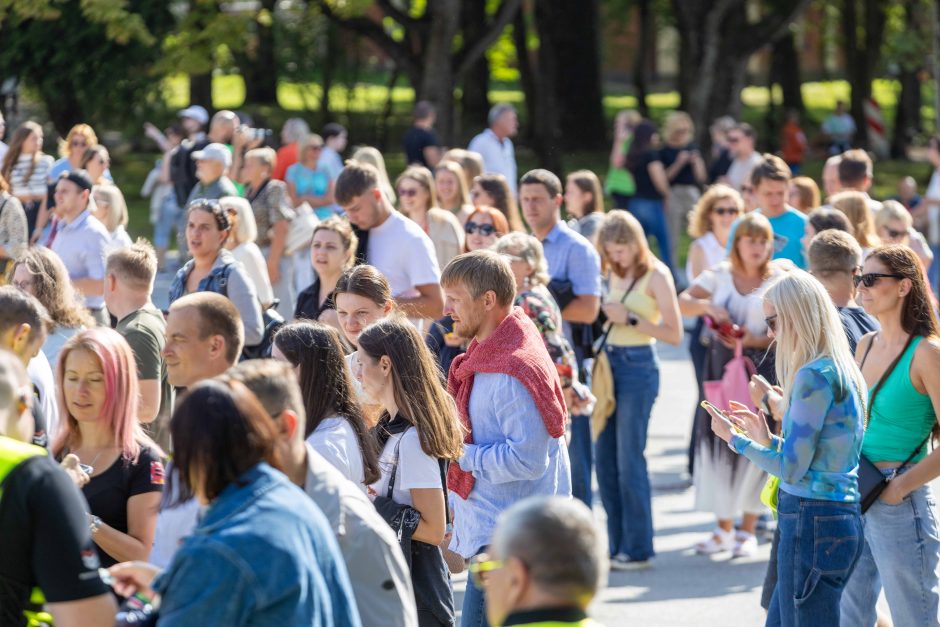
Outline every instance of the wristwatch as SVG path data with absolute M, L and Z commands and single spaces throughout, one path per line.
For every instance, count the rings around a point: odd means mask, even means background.
M 627 316 L 627 325 L 635 327 L 639 322 L 639 317 L 631 312 L 629 312 Z
M 99 516 L 92 515 L 90 518 L 89 527 L 91 535 L 94 536 L 99 530 L 102 525 L 102 521 Z

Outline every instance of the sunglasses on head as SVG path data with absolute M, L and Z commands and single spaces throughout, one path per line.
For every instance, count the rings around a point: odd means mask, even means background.
M 870 288 L 874 286 L 880 278 L 888 278 L 901 279 L 906 278 L 902 275 L 898 274 L 868 273 L 869 274 L 856 275 L 853 277 L 853 281 L 856 288 L 862 285 L 867 288 Z
M 491 224 L 478 224 L 469 220 L 465 225 L 465 234 L 471 234 L 478 232 L 484 236 L 491 236 L 496 232 L 496 228 Z
M 400 189 L 396 191 L 400 197 L 413 197 L 418 194 L 418 190 L 413 188 L 408 189 Z
M 736 215 L 739 213 L 739 209 L 736 207 L 715 207 L 712 212 L 719 216 L 730 215 Z

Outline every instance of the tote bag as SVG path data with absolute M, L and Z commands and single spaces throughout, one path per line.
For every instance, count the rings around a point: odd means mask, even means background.
M 734 357 L 725 365 L 722 378 L 717 380 L 703 382 L 705 399 L 714 405 L 724 410 L 729 409 L 732 400 L 744 405 L 751 411 L 756 413 L 757 409 L 751 401 L 748 384 L 752 375 L 756 374 L 757 370 L 751 359 L 743 355 L 743 342 L 739 339 L 736 343 Z

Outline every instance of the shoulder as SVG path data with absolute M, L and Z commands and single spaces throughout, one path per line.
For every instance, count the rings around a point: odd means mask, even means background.
M 422 448 L 420 435 L 416 427 L 411 427 L 401 436 L 400 453 L 403 458 L 410 459 L 416 459 L 421 458 L 428 459 L 432 459 Z
M 918 366 L 923 365 L 932 370 L 936 368 L 940 368 L 940 338 L 936 337 L 928 337 L 921 340 L 915 350 L 914 359 Z
M 796 373 L 794 377 L 794 394 L 803 391 L 817 390 L 822 388 L 830 389 L 832 381 L 836 380 L 838 376 L 835 364 L 830 357 L 821 357 L 803 365 Z
M 674 286 L 674 280 L 669 269 L 663 262 L 658 259 L 655 259 L 650 270 L 651 275 L 650 280 L 650 286 L 654 289 L 664 287 L 669 287 L 671 290 Z

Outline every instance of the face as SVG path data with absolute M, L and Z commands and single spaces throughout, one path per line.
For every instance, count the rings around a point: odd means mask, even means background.
M 14 287 L 33 296 L 36 296 L 35 280 L 33 275 L 29 271 L 25 264 L 19 264 L 15 269 L 12 283 Z
M 486 310 L 482 299 L 474 299 L 466 286 L 462 284 L 443 288 L 445 299 L 443 312 L 445 316 L 450 316 L 454 322 L 454 333 L 459 336 L 468 339 L 476 336 L 484 320 Z
M 838 166 L 829 164 L 827 163 L 823 169 L 822 176 L 824 189 L 828 197 L 830 197 L 841 190 L 841 184 L 838 175 Z
M 767 324 L 767 336 L 771 338 L 776 338 L 776 331 L 779 320 L 777 317 L 777 312 L 774 306 L 770 302 L 765 300 L 763 303 L 763 312 L 765 320 Z
M 549 231 L 558 220 L 560 197 L 554 198 L 550 195 L 546 187 L 541 184 L 528 184 L 521 186 L 520 194 L 520 204 L 525 221 L 534 232 L 541 233 Z
M 770 259 L 772 252 L 772 240 L 765 239 L 764 237 L 743 236 L 738 240 L 737 251 L 745 266 L 752 268 L 760 267 Z
M 92 214 L 100 221 L 106 225 L 107 217 L 110 211 L 110 205 L 105 197 L 101 194 L 94 194 L 95 208 Z
M 785 181 L 777 181 L 764 178 L 759 183 L 755 189 L 755 193 L 758 202 L 758 206 L 767 211 L 773 213 L 778 213 L 785 210 L 788 190 L 788 183 Z
M 349 220 L 352 224 L 363 230 L 368 230 L 379 224 L 381 213 L 379 207 L 379 202 L 380 192 L 377 190 L 372 190 L 360 196 L 356 196 L 347 204 L 342 207 L 346 213 Z
M 568 213 L 576 217 L 583 217 L 586 204 L 591 200 L 592 194 L 588 192 L 584 192 L 579 186 L 572 181 L 568 180 L 565 187 L 564 201 Z
M 41 150 L 43 141 L 43 136 L 41 132 L 33 132 L 27 137 L 23 143 L 22 148 L 23 153 L 30 154 L 35 153 Z
M 310 167 L 314 167 L 317 163 L 322 150 L 322 146 L 308 146 L 303 153 L 303 162 Z
M 215 160 L 208 160 L 204 159 L 196 161 L 196 176 L 198 180 L 204 184 L 209 184 L 219 179 L 222 175 L 224 171 L 224 164 Z M 249 159 L 245 161 L 245 165 L 243 169 L 247 178 L 252 178 L 248 175 L 249 169 L 249 163 L 256 163 L 255 159 Z
M 68 147 L 70 156 L 80 156 L 89 146 L 88 141 L 84 135 L 77 133 L 76 132 L 69 141 Z
M 494 131 L 500 134 L 508 137 L 512 137 L 516 135 L 518 130 L 518 117 L 515 111 L 507 111 L 498 118 Z
M 75 217 L 83 211 L 87 205 L 87 200 L 90 193 L 82 189 L 77 185 L 71 181 L 62 179 L 57 182 L 54 196 L 56 201 L 57 213 L 68 219 Z
M 906 225 L 900 220 L 893 219 L 886 222 L 883 226 L 879 227 L 878 234 L 884 244 L 901 244 L 908 245 L 910 240 L 909 233 Z
M 470 217 L 465 225 L 466 239 L 468 249 L 472 252 L 478 250 L 491 248 L 500 236 L 495 230 L 495 226 L 492 219 L 488 214 L 482 213 L 475 213 Z
M 621 268 L 630 268 L 634 265 L 637 255 L 636 247 L 634 245 L 622 243 L 603 243 L 605 254 L 611 263 Z
M 435 182 L 438 194 L 442 202 L 447 202 L 456 198 L 459 193 L 459 187 L 456 175 L 447 170 L 437 170 L 435 173 Z
M 725 232 L 729 230 L 734 222 L 740 215 L 740 210 L 735 202 L 729 198 L 718 198 L 715 202 L 711 209 L 710 220 L 712 229 Z
M 517 290 L 521 291 L 526 284 L 527 279 L 530 277 L 534 270 L 534 267 L 519 255 L 519 251 L 508 251 L 510 266 L 516 282 Z
M 103 368 L 99 359 L 94 353 L 83 349 L 77 349 L 69 352 L 66 357 L 63 387 L 63 393 L 68 413 L 80 423 L 92 423 L 97 421 L 101 416 L 107 397 Z
M 333 276 L 342 271 L 348 261 L 349 255 L 344 249 L 340 236 L 334 231 L 322 229 L 315 233 L 311 246 L 311 261 L 318 274 L 322 275 Z
M 754 139 L 749 137 L 740 130 L 732 130 L 728 135 L 728 145 L 733 154 L 737 157 L 745 157 L 754 151 Z
M 430 203 L 430 195 L 427 189 L 415 180 L 406 178 L 400 182 L 397 190 L 397 194 L 404 212 L 409 213 L 415 210 L 428 210 Z
M 199 121 L 192 118 L 185 117 L 181 119 L 181 123 L 183 127 L 187 134 L 195 133 L 201 130 L 202 125 Z
M 190 212 L 187 223 L 186 235 L 189 248 L 192 255 L 199 258 L 205 258 L 217 256 L 226 238 L 227 231 L 220 230 L 214 216 L 207 211 L 195 210 Z
M 791 184 L 788 189 L 787 202 L 792 206 L 801 209 L 807 209 L 802 207 L 802 201 L 799 189 L 794 185 Z
M 94 181 L 98 181 L 110 164 L 109 158 L 101 153 L 96 153 L 89 161 L 86 165 L 86 169 L 90 177 Z
M 871 287 L 867 287 L 863 282 L 858 285 L 858 299 L 867 313 L 876 317 L 880 314 L 892 312 L 900 307 L 910 290 L 911 285 L 910 280 L 885 277 L 880 277 L 875 279 Z M 878 259 L 871 257 L 864 264 L 861 272 L 863 276 L 867 274 L 893 274 L 889 268 Z
M 488 206 L 495 206 L 495 200 L 489 193 L 484 190 L 480 184 L 475 182 L 472 187 L 470 194 L 472 203 L 475 207 Z
M 390 302 L 385 308 L 367 298 L 356 294 L 342 293 L 335 297 L 336 308 L 338 320 L 345 336 L 353 344 L 358 346 L 357 340 L 362 330 L 371 324 L 381 319 L 389 313 L 391 306 Z
M 383 399 L 389 388 L 391 378 L 390 359 L 386 356 L 376 359 L 359 350 L 353 360 L 353 375 L 361 384 L 365 393 L 371 398 L 378 400 Z
M 528 585 L 528 578 L 525 566 L 517 559 L 507 560 L 502 567 L 494 569 L 484 574 L 484 589 L 488 622 L 493 625 L 501 625 L 509 614 L 516 609 L 518 602 Z M 496 560 L 501 558 L 494 552 L 489 559 Z
M 220 374 L 217 360 L 210 358 L 217 355 L 224 343 L 219 336 L 209 336 L 201 340 L 199 331 L 200 315 L 193 307 L 182 307 L 171 311 L 167 317 L 166 332 L 166 343 L 162 353 L 167 366 L 168 382 L 175 387 L 189 387 L 200 381 Z M 226 369 L 223 364 L 222 371 Z

